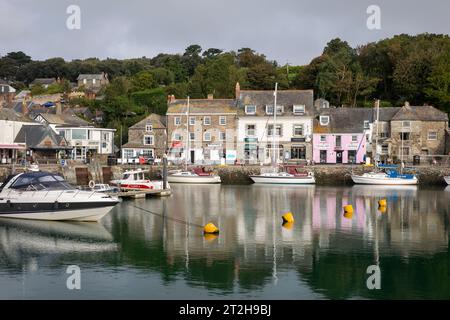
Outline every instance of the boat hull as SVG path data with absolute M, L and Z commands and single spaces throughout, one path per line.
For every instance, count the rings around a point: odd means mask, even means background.
M 355 184 L 379 185 L 417 185 L 418 181 L 417 178 L 408 179 L 398 178 L 393 178 L 385 177 L 387 178 L 379 177 L 366 177 L 354 175 L 351 175 L 352 179 Z
M 250 176 L 254 183 L 259 184 L 289 184 L 293 185 L 306 184 L 315 184 L 315 178 L 313 177 L 307 177 L 303 178 L 295 177 L 278 177 L 256 176 Z
M 217 184 L 221 183 L 221 180 L 219 176 L 184 176 L 168 175 L 167 179 L 169 183 L 178 183 L 199 184 Z
M 445 180 L 448 185 L 450 185 L 450 176 L 448 176 L 444 177 Z

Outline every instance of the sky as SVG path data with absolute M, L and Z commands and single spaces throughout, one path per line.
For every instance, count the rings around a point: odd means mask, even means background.
M 52 57 L 62 57 L 68 60 L 93 57 L 104 58 L 121 58 L 152 57 L 160 53 L 183 53 L 185 48 L 192 44 L 199 44 L 203 49 L 218 48 L 226 51 L 249 47 L 282 64 L 300 65 L 309 63 L 313 58 L 321 54 L 325 46 L 331 39 L 339 37 L 354 47 L 403 33 L 416 34 L 427 32 L 450 34 L 450 1 L 446 0 L 236 0 L 130 0 L 124 1 L 108 0 L 0 0 L 0 56 L 12 51 L 23 51 L 37 61 Z M 369 15 L 366 11 L 370 5 L 377 5 L 380 9 L 381 29 L 371 29 L 366 26 Z M 66 10 L 71 4 L 80 7 L 80 29 L 67 29 L 67 20 L 74 21 Z

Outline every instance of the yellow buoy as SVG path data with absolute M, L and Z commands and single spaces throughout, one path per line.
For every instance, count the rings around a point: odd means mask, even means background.
M 214 240 L 218 237 L 216 232 L 216 234 L 206 233 L 204 233 L 204 239 L 209 242 L 213 241 Z
M 204 233 L 207 234 L 217 234 L 219 233 L 219 229 L 212 223 L 209 223 L 204 226 Z
M 294 222 L 294 218 L 292 213 L 290 212 L 286 212 L 288 213 L 285 213 L 282 217 L 284 223 L 292 223 Z
M 379 206 L 378 211 L 379 209 L 380 213 L 386 213 L 386 206 Z
M 285 229 L 290 230 L 293 228 L 294 223 L 292 222 L 286 222 L 281 225 L 285 228 Z
M 348 219 L 352 219 L 353 215 L 353 211 L 350 212 L 346 211 L 345 211 L 343 216 Z
M 353 213 L 353 206 L 351 205 L 348 205 L 344 206 L 344 212 Z
M 380 199 L 378 202 L 378 203 L 380 207 L 384 206 L 384 208 L 387 204 L 387 200 L 385 199 Z

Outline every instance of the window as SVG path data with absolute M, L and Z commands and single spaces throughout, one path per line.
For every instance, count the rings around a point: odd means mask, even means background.
M 195 122 L 196 118 L 194 117 L 189 117 L 189 125 L 195 125 Z
M 410 128 L 411 126 L 411 122 L 409 121 L 402 121 L 402 127 L 405 128 Z
M 182 138 L 181 134 L 177 133 L 174 133 L 174 138 L 173 140 L 177 141 L 181 141 L 182 139 Z
M 320 121 L 320 125 L 323 126 L 327 126 L 329 123 L 329 116 L 320 116 L 319 121 Z
M 400 155 L 407 156 L 411 155 L 410 154 L 410 147 L 402 147 L 404 148 L 400 148 Z
M 96 79 L 93 79 L 92 82 L 94 85 L 96 83 Z
M 256 112 L 256 106 L 254 105 L 246 105 L 245 108 L 245 113 L 248 115 L 254 115 Z
M 204 133 L 204 139 L 202 140 L 207 141 L 211 141 L 211 133 L 207 132 Z
M 153 158 L 154 150 L 152 149 L 144 149 L 143 148 L 142 153 L 143 156 Z
M 144 145 L 153 145 L 154 143 L 154 136 L 152 135 L 145 135 L 144 138 Z
M 368 121 L 364 121 L 364 129 L 370 129 L 370 122 Z
M 437 140 L 437 131 L 428 131 L 428 140 Z
M 303 136 L 303 125 L 294 125 L 293 128 L 293 135 L 296 136 Z
M 250 124 L 246 125 L 246 135 L 249 136 L 255 136 L 256 134 L 256 126 L 253 124 Z
M 293 111 L 294 115 L 303 115 L 305 112 L 305 105 L 294 105 L 293 107 Z
M 366 142 L 370 142 L 370 134 L 366 134 Z
M 224 132 L 220 132 L 220 139 L 221 141 L 225 141 L 226 139 L 226 133 Z
M 107 132 L 105 133 L 103 133 L 102 138 L 104 140 L 109 140 L 109 133 Z
M 87 84 L 87 79 L 83 79 L 83 84 Z
M 85 129 L 72 129 L 72 139 L 77 139 L 82 140 L 87 138 L 87 133 Z
M 134 150 L 132 149 L 123 149 L 123 157 L 126 158 L 133 158 L 134 156 Z
M 174 117 L 174 124 L 177 125 L 181 125 L 181 117 Z
M 383 139 L 384 138 L 388 138 L 389 137 L 389 133 L 387 132 L 380 132 L 379 137 Z
M 106 142 L 102 142 L 102 148 L 105 149 L 107 148 L 107 143 Z
M 410 133 L 408 132 L 401 132 L 400 135 L 400 140 L 406 141 L 410 140 Z
M 324 143 L 325 141 L 326 143 L 326 136 L 325 135 L 321 135 L 320 138 L 320 142 Z
M 225 125 L 227 124 L 226 120 L 226 116 L 220 116 L 219 119 L 219 124 L 221 125 Z
M 356 163 L 356 151 L 354 150 L 349 150 L 348 153 L 348 163 Z
M 335 143 L 336 147 L 341 147 L 342 145 L 342 137 L 339 135 L 338 135 L 335 137 L 336 139 Z
M 358 140 L 358 137 L 356 135 L 352 135 L 352 140 L 350 141 L 355 142 L 359 141 Z
M 273 115 L 273 105 L 266 105 L 266 114 L 271 115 Z M 277 106 L 277 115 L 278 115 L 282 114 L 284 110 L 284 106 L 278 105 Z
M 63 136 L 61 137 L 66 137 L 66 131 L 64 130 L 59 130 L 58 133 L 59 131 L 59 135 Z
M 153 131 L 153 127 L 152 124 L 146 124 L 145 131 L 148 132 L 152 132 Z
M 388 150 L 389 151 L 388 145 L 382 145 L 381 148 L 381 153 L 384 154 L 388 154 Z
M 206 125 L 211 125 L 211 117 L 209 116 L 205 116 L 203 120 L 203 124 Z
M 282 134 L 282 125 L 276 125 L 276 131 L 275 135 L 277 136 L 281 136 Z M 271 125 L 268 125 L 268 136 L 272 136 L 273 134 L 273 124 L 269 124 Z
M 195 141 L 195 133 L 194 132 L 190 132 L 189 135 L 190 141 Z

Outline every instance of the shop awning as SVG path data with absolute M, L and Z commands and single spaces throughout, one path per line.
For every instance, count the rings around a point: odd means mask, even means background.
M 25 150 L 26 148 L 25 144 L 20 144 L 15 143 L 11 144 L 0 144 L 0 149 L 10 149 Z

